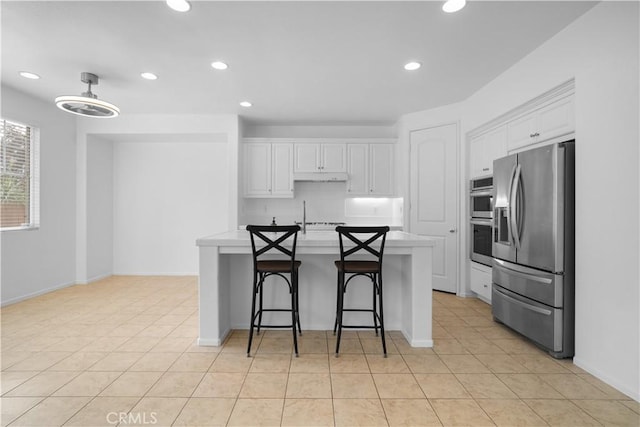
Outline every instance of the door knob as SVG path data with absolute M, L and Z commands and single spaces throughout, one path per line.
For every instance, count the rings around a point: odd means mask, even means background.
M 455 233 L 456 231 L 456 229 L 450 229 L 449 232 L 451 233 Z

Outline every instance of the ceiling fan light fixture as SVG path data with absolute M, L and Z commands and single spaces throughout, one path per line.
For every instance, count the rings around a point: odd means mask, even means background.
M 148 80 L 157 80 L 158 78 L 159 77 L 155 74 L 150 72 L 145 72 L 141 73 L 141 75 L 142 78 Z
M 443 4 L 442 9 L 443 11 L 449 13 L 453 13 L 458 11 L 462 9 L 466 4 L 466 0 L 448 0 Z
M 56 106 L 64 111 L 81 116 L 97 118 L 110 118 L 118 116 L 121 113 L 118 107 L 108 102 L 97 99 L 97 96 L 91 92 L 91 84 L 98 84 L 99 79 L 97 75 L 90 73 L 83 72 L 81 75 L 81 81 L 88 84 L 88 90 L 79 96 L 60 96 L 55 99 Z
M 190 10 L 191 6 L 189 2 L 185 0 L 166 0 L 166 4 L 172 9 L 179 12 L 186 12 Z

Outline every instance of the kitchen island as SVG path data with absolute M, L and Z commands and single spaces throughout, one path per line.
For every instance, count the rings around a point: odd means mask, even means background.
M 199 346 L 219 346 L 232 329 L 248 329 L 249 325 L 253 268 L 249 233 L 244 230 L 237 230 L 198 239 L 196 243 L 199 248 Z M 433 239 L 399 231 L 390 231 L 387 236 L 383 262 L 383 282 L 385 329 L 401 331 L 412 347 L 429 347 L 433 346 L 432 335 L 432 249 L 435 244 Z M 310 231 L 305 234 L 299 232 L 296 253 L 296 258 L 302 262 L 299 275 L 300 318 L 303 330 L 332 330 L 335 318 L 336 284 L 336 270 L 333 261 L 339 259 L 339 247 L 338 236 L 335 231 Z M 372 305 L 371 288 L 364 280 L 359 284 L 355 278 L 345 298 L 345 304 L 364 307 Z M 265 297 L 265 305 L 287 307 L 289 298 L 286 285 L 274 284 L 272 293 Z M 370 315 L 362 320 L 362 313 L 351 313 L 352 319 L 345 318 L 345 322 L 371 322 Z M 280 319 L 265 319 L 265 323 L 276 321 Z M 280 313 L 270 313 L 275 316 Z

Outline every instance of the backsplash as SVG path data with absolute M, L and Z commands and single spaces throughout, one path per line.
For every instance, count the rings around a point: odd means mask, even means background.
M 344 209 L 346 222 L 351 225 L 387 225 L 391 226 L 402 227 L 403 215 L 403 198 L 347 198 L 344 202 Z
M 346 182 L 295 182 L 294 192 L 295 197 L 291 199 L 262 199 L 244 198 L 241 203 L 239 215 L 239 224 L 270 224 L 274 216 L 278 224 L 290 224 L 296 221 L 302 221 L 303 201 L 306 200 L 306 218 L 308 222 L 344 222 L 351 225 L 386 225 L 402 227 L 402 214 L 403 198 L 347 198 L 346 193 Z

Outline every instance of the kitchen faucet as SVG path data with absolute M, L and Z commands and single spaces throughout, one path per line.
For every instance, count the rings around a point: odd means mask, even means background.
M 302 229 L 302 233 L 305 234 L 306 234 L 306 202 L 307 201 L 303 200 L 303 210 Z
M 306 224 L 307 226 L 306 217 L 306 202 L 307 201 L 303 200 L 303 215 L 302 222 L 297 222 L 297 221 L 294 223 L 302 226 L 302 233 L 305 234 L 306 234 Z

